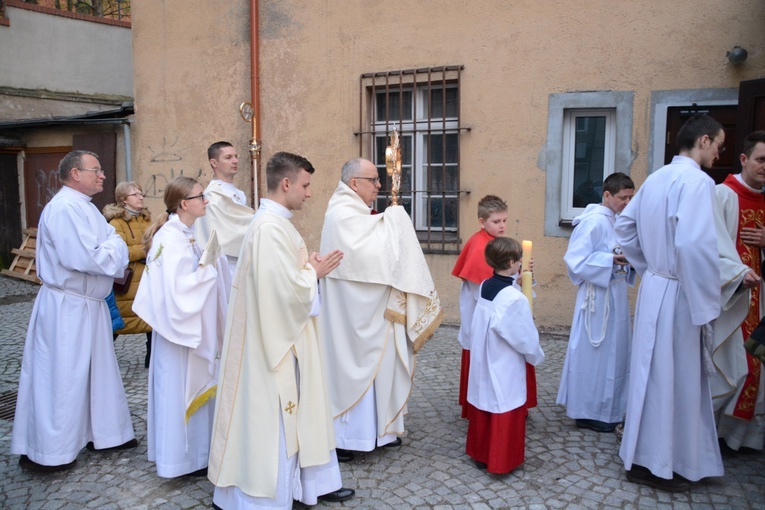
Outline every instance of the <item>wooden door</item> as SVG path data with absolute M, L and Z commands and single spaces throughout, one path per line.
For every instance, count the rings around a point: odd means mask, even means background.
M 714 179 L 716 184 L 722 183 L 729 173 L 734 173 L 740 170 L 737 154 L 733 149 L 737 134 L 737 105 L 698 106 L 694 104 L 686 107 L 671 107 L 667 109 L 667 132 L 665 140 L 665 159 L 664 164 L 668 164 L 678 152 L 676 144 L 677 133 L 691 115 L 698 113 L 704 113 L 712 117 L 722 124 L 726 135 L 725 146 L 726 150 L 722 153 L 712 169 L 703 170 Z
M 71 149 L 70 147 L 50 147 L 46 148 L 25 148 L 26 158 L 24 166 L 24 194 L 26 217 L 26 227 L 37 228 L 41 213 L 44 207 L 61 187 L 61 183 L 58 174 L 58 167 L 61 160 Z
M 17 162 L 17 153 L 0 153 L 0 218 L 3 218 L 0 222 L 0 267 L 7 268 L 12 260 L 11 249 L 19 247 L 22 240 L 21 229 L 21 216 Z
M 753 131 L 760 130 L 765 130 L 765 79 L 742 81 L 739 87 L 739 95 L 737 121 L 738 128 L 736 137 L 732 148 L 737 160 L 738 171 L 740 171 L 740 166 L 738 159 L 743 143 L 744 138 Z

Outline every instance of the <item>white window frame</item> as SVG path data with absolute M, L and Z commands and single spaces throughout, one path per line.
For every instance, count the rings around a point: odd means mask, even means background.
M 544 232 L 546 236 L 569 237 L 573 229 L 570 220 L 563 219 L 561 205 L 563 179 L 565 174 L 563 165 L 564 125 L 564 115 L 567 110 L 613 109 L 615 113 L 615 136 L 614 169 L 629 175 L 634 158 L 632 147 L 633 113 L 634 91 L 589 91 L 587 92 L 572 92 L 549 94 L 548 106 L 547 141 L 546 149 L 540 160 L 540 164 L 545 170 L 545 213 Z
M 579 117 L 605 117 L 606 123 L 604 146 L 604 163 L 602 179 L 614 172 L 616 146 L 615 148 L 616 131 L 615 127 L 616 119 L 615 109 L 599 109 L 569 109 L 564 112 L 562 161 L 563 174 L 561 181 L 561 220 L 568 221 L 572 220 L 584 211 L 584 207 L 574 207 L 573 202 L 573 197 L 575 190 L 575 185 L 574 181 L 576 152 L 578 148 L 575 143 L 576 137 L 576 122 Z

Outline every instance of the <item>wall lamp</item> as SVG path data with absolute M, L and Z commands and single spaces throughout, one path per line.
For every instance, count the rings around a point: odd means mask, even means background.
M 726 55 L 730 63 L 734 65 L 739 65 L 743 64 L 746 60 L 748 56 L 747 50 L 738 46 L 734 46 L 734 48 L 726 52 Z

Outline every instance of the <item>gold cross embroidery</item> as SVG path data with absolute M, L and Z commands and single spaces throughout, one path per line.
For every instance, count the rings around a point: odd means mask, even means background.
M 284 410 L 290 414 L 293 414 L 293 412 L 296 407 L 296 406 L 292 401 L 288 401 L 288 403 Z

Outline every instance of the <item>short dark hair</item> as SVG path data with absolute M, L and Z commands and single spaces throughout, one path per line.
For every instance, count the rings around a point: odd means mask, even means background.
M 759 130 L 760 131 L 755 131 L 749 134 L 744 140 L 742 149 L 742 153 L 749 157 L 750 157 L 753 150 L 758 143 L 765 143 L 765 131 Z
M 493 212 L 506 212 L 508 209 L 507 203 L 499 197 L 494 195 L 486 195 L 478 201 L 478 218 L 486 220 Z
M 60 162 L 58 170 L 59 172 L 59 177 L 62 182 L 68 182 L 70 177 L 70 173 L 73 168 L 79 168 L 82 164 L 82 159 L 84 155 L 90 155 L 94 157 L 98 160 L 99 158 L 96 153 L 84 150 L 73 150 L 64 156 Z
M 277 190 L 281 181 L 286 177 L 291 181 L 295 181 L 298 174 L 301 169 L 313 174 L 315 170 L 311 163 L 304 157 L 294 154 L 286 152 L 278 152 L 271 157 L 268 162 L 266 168 L 266 173 L 267 187 L 268 191 L 273 191 Z
M 694 147 L 697 140 L 705 135 L 712 139 L 720 133 L 723 129 L 722 124 L 713 118 L 705 114 L 693 114 L 681 128 L 677 134 L 676 143 L 678 151 L 690 150 Z
M 604 181 L 602 186 L 603 192 L 608 191 L 611 195 L 615 195 L 624 189 L 635 189 L 634 183 L 629 176 L 621 172 L 616 172 L 609 175 Z
M 511 263 L 521 260 L 522 254 L 522 248 L 520 243 L 514 239 L 506 237 L 496 237 L 487 244 L 484 252 L 485 260 L 489 266 L 496 270 L 503 270 L 509 268 Z
M 226 141 L 220 141 L 212 144 L 207 150 L 208 160 L 213 159 L 217 159 L 222 149 L 226 147 L 233 147 L 233 145 Z

